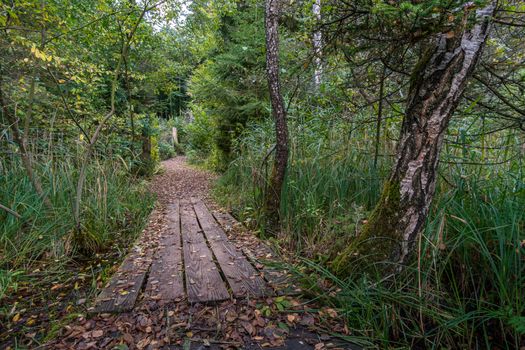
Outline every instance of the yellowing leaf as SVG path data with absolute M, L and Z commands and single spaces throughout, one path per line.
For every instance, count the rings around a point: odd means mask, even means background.
M 17 322 L 20 320 L 20 313 L 17 313 L 12 319 L 12 321 L 16 323 Z
M 129 292 L 125 290 L 122 290 L 120 291 L 119 292 L 120 295 L 125 295 L 129 294 Z

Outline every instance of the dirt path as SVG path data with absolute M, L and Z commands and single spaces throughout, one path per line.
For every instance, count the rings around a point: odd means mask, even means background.
M 262 348 L 283 349 L 300 349 L 351 348 L 340 344 L 321 330 L 326 329 L 333 332 L 348 333 L 334 310 L 325 308 L 319 311 L 296 297 L 288 296 L 278 296 L 255 299 L 243 298 L 203 304 L 189 304 L 186 299 L 164 302 L 145 292 L 139 297 L 132 311 L 115 314 L 90 314 L 79 318 L 64 328 L 57 341 L 46 347 L 56 349 L 239 349 L 258 349 Z M 158 203 L 142 235 L 134 247 L 144 264 L 149 266 L 159 248 L 159 242 L 168 230 L 167 207 L 176 200 L 183 198 L 196 197 L 206 202 L 209 207 L 216 208 L 209 197 L 210 187 L 215 176 L 187 165 L 184 158 L 179 157 L 163 162 L 164 171 L 153 178 L 150 189 L 158 195 Z M 229 239 L 237 248 L 257 259 L 275 259 L 274 254 L 261 242 L 243 227 L 232 222 L 227 231 Z M 265 267 L 260 263 L 255 263 L 259 269 Z M 286 281 L 283 290 L 290 286 Z

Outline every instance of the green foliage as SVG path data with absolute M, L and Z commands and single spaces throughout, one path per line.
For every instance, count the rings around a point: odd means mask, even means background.
M 70 256 L 76 252 L 90 253 L 111 248 L 111 242 L 133 238 L 139 231 L 152 207 L 153 199 L 147 194 L 143 184 L 127 175 L 127 165 L 123 164 L 120 158 L 97 161 L 89 167 L 87 176 L 85 198 L 82 209 L 85 218 L 80 236 L 75 230 L 71 206 L 71 197 L 75 192 L 77 174 L 73 159 L 54 163 L 42 163 L 36 170 L 42 177 L 46 191 L 49 195 L 54 207 L 52 211 L 46 209 L 32 188 L 19 161 L 3 161 L 0 167 L 2 171 L 1 177 L 11 179 L 0 183 L 0 201 L 19 213 L 23 217 L 19 219 L 5 212 L 0 212 L 0 266 L 14 268 L 28 266 L 35 260 L 45 258 L 59 259 L 65 256 Z
M 388 348 L 410 347 L 433 348 L 485 348 L 498 344 L 504 349 L 518 348 L 523 340 L 523 318 L 525 303 L 522 297 L 525 278 L 524 212 L 525 198 L 521 180 L 503 176 L 504 168 L 494 168 L 483 176 L 470 175 L 467 182 L 463 174 L 465 167 L 455 167 L 452 172 L 451 185 L 443 182 L 418 249 L 416 259 L 401 273 L 387 277 L 364 273 L 366 258 L 357 258 L 347 270 L 347 279 L 340 278 L 326 267 L 326 260 L 316 258 L 317 262 L 305 258 L 300 266 L 288 266 L 302 283 L 306 293 L 317 301 L 334 307 L 347 322 L 352 335 L 345 337 L 350 341 L 369 347 Z M 319 240 L 319 249 L 337 254 L 341 247 L 332 236 L 328 241 Z M 297 234 L 295 226 L 286 226 L 286 234 L 308 239 L 306 229 Z M 324 212 L 323 221 L 331 221 L 330 213 Z M 311 192 L 305 191 L 302 196 L 309 196 Z M 357 215 L 349 210 L 346 215 Z M 299 206 L 295 213 L 302 213 Z M 325 228 L 323 234 L 331 234 Z M 302 252 L 306 256 L 311 249 Z M 347 177 L 356 177 L 351 172 Z M 341 234 L 352 235 L 351 231 Z M 244 191 L 237 191 L 237 197 Z M 323 195 L 313 191 L 318 197 Z
M 192 147 L 195 154 L 205 158 L 209 156 L 213 167 L 223 170 L 232 159 L 233 143 L 243 130 L 247 122 L 261 119 L 268 116 L 266 80 L 264 73 L 265 61 L 263 13 L 258 7 L 251 7 L 239 11 L 233 16 L 228 17 L 221 29 L 222 38 L 225 44 L 220 53 L 211 58 L 196 69 L 190 81 L 190 93 L 193 97 L 192 112 L 200 125 L 189 131 L 203 132 L 204 117 L 210 120 L 205 123 L 213 127 L 212 138 L 210 144 L 199 144 L 195 142 L 199 137 L 202 142 L 210 142 L 201 135 L 193 137 Z
M 381 178 L 385 175 L 388 163 L 381 162 L 377 168 L 373 166 L 366 141 L 352 136 L 351 131 L 356 125 L 343 121 L 338 121 L 331 125 L 328 121 L 331 111 L 321 115 L 311 114 L 310 109 L 295 112 L 305 116 L 292 119 L 290 125 L 290 161 L 282 194 L 281 215 L 284 241 L 293 242 L 295 248 L 308 256 L 326 260 L 333 254 L 343 248 L 356 232 L 365 213 L 372 208 L 378 199 L 382 182 Z M 263 195 L 267 188 L 267 181 L 271 167 L 272 157 L 270 153 L 274 142 L 272 121 L 268 120 L 265 124 L 252 124 L 243 135 L 237 146 L 239 156 L 233 161 L 221 179 L 217 188 L 218 198 L 234 210 L 241 209 L 236 213 L 242 218 L 251 218 L 251 222 L 264 231 L 262 207 Z M 333 252 L 323 248 L 324 244 L 334 245 Z M 356 216 L 349 217 L 349 211 Z
M 213 147 L 213 139 L 214 131 L 212 122 L 203 110 L 197 106 L 192 106 L 192 115 L 193 119 L 191 123 L 187 125 L 186 130 L 188 135 L 186 140 L 187 144 L 187 153 L 190 159 L 194 161 L 204 159 L 210 155 Z
M 485 348 L 497 344 L 506 349 L 518 348 L 523 340 L 522 325 L 525 304 L 520 294 L 525 283 L 525 215 L 522 209 L 525 202 L 522 152 L 518 149 L 522 138 L 507 130 L 498 135 L 469 136 L 467 130 L 481 130 L 484 122 L 476 117 L 452 120 L 445 148 L 436 199 L 414 260 L 402 273 L 386 278 L 375 274 L 366 264 L 367 250 L 362 248 L 362 255 L 356 257 L 356 244 L 368 222 L 384 216 L 372 211 L 379 200 L 390 163 L 391 157 L 380 157 L 377 167 L 373 165 L 373 147 L 366 115 L 358 114 L 343 120 L 330 118 L 334 113 L 330 106 L 311 110 L 305 102 L 292 110 L 290 125 L 290 161 L 281 205 L 282 229 L 279 242 L 293 249 L 305 259 L 303 268 L 292 267 L 312 297 L 338 309 L 354 333 L 347 339 L 363 345 L 382 348 L 411 347 Z M 274 143 L 272 121 L 250 124 L 242 135 L 236 147 L 239 156 L 232 162 L 215 189 L 215 196 L 248 225 L 264 233 L 264 223 L 260 210 L 272 156 L 265 160 Z M 389 120 L 384 126 L 380 148 L 387 154 L 393 154 L 393 144 L 388 142 L 388 136 L 397 126 L 398 120 Z M 493 165 L 483 165 L 490 159 L 508 159 L 501 150 L 517 155 L 512 161 Z M 377 230 L 388 230 L 388 224 L 379 220 Z M 333 273 L 344 271 L 345 279 Z M 327 291 L 325 280 L 333 286 Z

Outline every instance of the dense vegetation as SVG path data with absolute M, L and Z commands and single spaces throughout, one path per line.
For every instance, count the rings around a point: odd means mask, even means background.
M 190 161 L 222 174 L 215 188 L 215 198 L 256 232 L 280 246 L 295 252 L 301 263 L 292 267 L 312 297 L 338 309 L 353 333 L 348 338 L 363 345 L 382 348 L 519 348 L 525 345 L 525 126 L 524 5 L 519 1 L 324 1 L 281 2 L 279 19 L 278 76 L 287 122 L 287 165 L 278 208 L 278 229 L 268 213 L 268 196 L 275 190 L 273 182 L 276 137 L 266 58 L 268 40 L 265 2 L 256 0 L 177 3 L 173 1 L 26 1 L 3 2 L 0 8 L 1 181 L 0 190 L 0 299 L 20 282 L 32 279 L 28 272 L 45 262 L 89 259 L 138 234 L 152 206 L 145 187 L 147 177 L 158 171 L 159 161 L 184 151 Z M 405 159 L 422 144 L 429 144 L 421 171 L 407 176 L 415 159 Z M 477 35 L 481 39 L 471 61 L 466 63 L 466 42 Z M 404 185 L 420 195 L 412 202 L 399 197 Z M 171 127 L 177 127 L 180 145 L 171 144 Z M 428 127 L 435 116 L 444 117 L 435 127 Z M 413 232 L 407 232 L 410 220 L 418 221 Z M 398 240 L 398 232 L 411 233 L 404 241 Z M 480 18 L 481 11 L 493 11 Z

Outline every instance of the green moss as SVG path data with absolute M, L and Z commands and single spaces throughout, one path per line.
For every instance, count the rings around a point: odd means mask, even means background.
M 387 260 L 395 248 L 399 241 L 398 233 L 396 229 L 399 217 L 400 193 L 400 187 L 399 182 L 386 182 L 380 200 L 371 214 L 367 224 L 363 228 L 358 237 L 339 254 L 332 264 L 332 269 L 337 275 L 344 276 L 348 274 L 354 261 L 359 260 L 359 266 L 365 266 L 362 270 L 369 270 L 374 268 L 375 263 Z
M 421 82 L 421 79 L 422 73 L 430 60 L 431 59 L 434 52 L 432 47 L 430 47 L 425 50 L 421 58 L 419 59 L 410 76 L 410 91 L 414 90 L 415 85 Z

